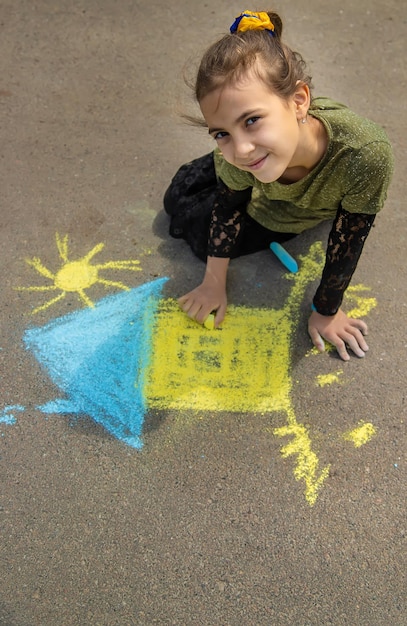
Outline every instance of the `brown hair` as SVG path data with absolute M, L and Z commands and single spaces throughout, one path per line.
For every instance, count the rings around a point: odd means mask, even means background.
M 311 78 L 307 73 L 305 62 L 300 54 L 292 50 L 281 41 L 283 26 L 280 16 L 273 12 L 267 12 L 274 27 L 274 35 L 264 30 L 252 30 L 226 35 L 209 47 L 204 54 L 201 60 L 193 89 L 198 103 L 207 95 L 224 84 L 236 80 L 250 69 L 254 68 L 257 74 L 274 93 L 282 98 L 287 99 L 295 93 L 296 86 L 299 80 L 312 88 Z M 261 62 L 256 64 L 257 59 Z

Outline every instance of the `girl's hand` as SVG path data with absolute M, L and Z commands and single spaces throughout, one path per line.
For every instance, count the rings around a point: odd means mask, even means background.
M 308 331 L 314 345 L 321 353 L 325 350 L 324 339 L 336 347 L 339 355 L 343 360 L 348 361 L 350 357 L 346 348 L 349 347 L 357 357 L 365 357 L 365 352 L 369 349 L 364 337 L 368 331 L 367 325 L 363 320 L 349 318 L 340 308 L 334 316 L 323 316 L 316 312 L 312 312 L 308 325 Z
M 227 299 L 226 290 L 221 286 L 214 284 L 210 285 L 204 282 L 201 285 L 178 299 L 178 301 L 183 311 L 191 318 L 202 324 L 212 311 L 216 311 L 214 323 L 215 328 L 219 327 L 225 316 L 227 305 Z
M 182 309 L 190 317 L 200 323 L 203 324 L 208 316 L 215 311 L 214 327 L 217 328 L 221 323 L 225 316 L 227 306 L 226 283 L 227 272 L 230 259 L 226 258 L 212 257 L 208 257 L 205 274 L 203 281 L 198 287 L 180 298 L 178 301 Z

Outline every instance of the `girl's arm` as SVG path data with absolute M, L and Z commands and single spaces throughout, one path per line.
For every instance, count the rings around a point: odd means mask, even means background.
M 216 311 L 215 322 L 215 327 L 219 326 L 223 320 L 226 312 L 227 303 L 226 284 L 227 272 L 230 260 L 233 256 L 241 236 L 247 205 L 251 197 L 251 188 L 241 191 L 235 191 L 230 189 L 220 180 L 218 184 L 217 195 L 212 213 L 209 235 L 207 265 L 203 281 L 199 286 L 179 299 L 180 306 L 189 316 L 202 324 L 212 311 Z
M 326 259 L 321 281 L 313 300 L 314 311 L 309 319 L 309 333 L 314 344 L 320 352 L 324 350 L 324 339 L 336 347 L 341 358 L 345 360 L 349 359 L 346 345 L 359 357 L 363 357 L 368 348 L 364 336 L 367 332 L 367 324 L 361 320 L 350 319 L 340 308 L 345 291 L 348 286 L 359 260 L 366 239 L 376 215 L 356 213 L 350 213 L 340 208 L 337 213 L 334 223 L 329 236 Z

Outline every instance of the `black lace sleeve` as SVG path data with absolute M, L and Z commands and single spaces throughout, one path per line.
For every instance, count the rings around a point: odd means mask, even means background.
M 219 181 L 214 206 L 211 217 L 209 233 L 208 250 L 208 256 L 217 257 L 230 258 L 242 232 L 242 227 L 244 222 L 247 206 L 251 198 L 252 189 L 250 188 L 240 191 L 230 190 L 220 179 Z
M 339 208 L 329 236 L 325 264 L 321 281 L 313 300 L 314 307 L 320 314 L 328 316 L 333 315 L 337 312 L 341 305 L 343 297 L 358 263 L 366 238 L 375 219 L 375 214 L 350 213 L 341 208 Z

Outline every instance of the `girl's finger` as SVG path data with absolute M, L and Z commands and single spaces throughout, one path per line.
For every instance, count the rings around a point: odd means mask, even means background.
M 359 319 L 351 319 L 353 318 L 349 319 L 350 325 L 359 330 L 360 330 L 363 335 L 367 335 L 368 333 L 368 327 L 366 323 L 363 320 Z
M 309 328 L 309 334 L 311 338 L 312 342 L 316 349 L 320 352 L 324 352 L 325 350 L 325 344 L 323 339 L 319 333 L 315 328 Z

